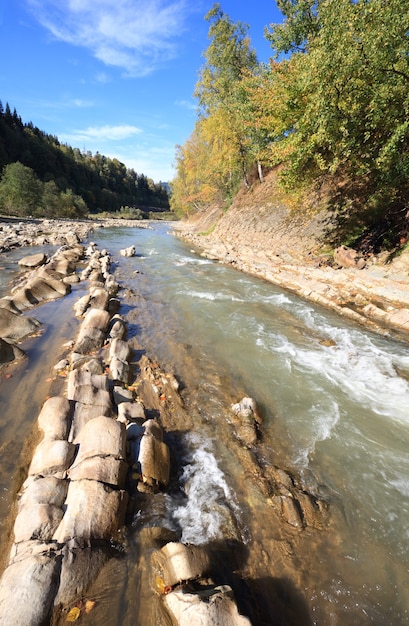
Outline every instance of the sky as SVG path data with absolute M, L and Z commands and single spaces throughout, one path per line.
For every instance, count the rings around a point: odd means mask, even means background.
M 31 122 L 41 130 L 76 148 L 118 159 L 127 166 L 159 183 L 174 179 L 175 146 L 184 144 L 192 132 L 196 118 L 196 104 L 193 94 L 200 70 L 204 63 L 203 53 L 209 44 L 208 34 L 209 23 L 203 18 L 215 3 L 211 0 L 0 0 L 0 100 L 21 116 L 23 123 Z M 249 25 L 252 46 L 261 62 L 268 61 L 273 53 L 264 35 L 265 26 L 283 20 L 274 0 L 220 0 L 220 6 L 233 22 L 240 21 Z

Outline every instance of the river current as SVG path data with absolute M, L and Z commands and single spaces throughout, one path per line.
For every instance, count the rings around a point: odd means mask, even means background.
M 296 474 L 307 489 L 326 499 L 339 513 L 337 549 L 325 561 L 325 581 L 320 588 L 309 585 L 300 590 L 311 615 L 305 623 L 323 626 L 360 624 L 394 625 L 409 624 L 409 346 L 374 334 L 269 283 L 204 258 L 190 246 L 168 233 L 169 225 L 158 224 L 148 229 L 100 229 L 93 234 L 93 240 L 113 254 L 115 274 L 123 289 L 120 293 L 122 312 L 129 320 L 129 333 L 164 370 L 172 370 L 182 383 L 182 394 L 187 407 L 198 426 L 197 431 L 187 434 L 185 466 L 181 480 L 187 496 L 181 501 L 168 495 L 161 504 L 161 514 L 169 527 L 183 527 L 182 541 L 198 543 L 222 539 L 226 524 L 236 525 L 243 541 L 251 543 L 235 486 L 235 459 L 221 458 L 216 423 L 225 418 L 226 406 L 246 395 L 254 397 L 262 414 L 264 444 L 272 462 Z M 44 336 L 28 342 L 29 365 L 9 379 L 0 379 L 0 406 L 2 410 L 0 480 L 2 499 L 0 527 L 5 533 L 13 495 L 12 483 L 21 472 L 21 453 L 43 397 L 50 392 L 49 374 L 59 355 L 60 345 L 77 331 L 70 304 L 82 294 L 80 285 L 65 299 L 35 309 L 29 313 L 44 323 Z M 3 295 L 22 251 L 15 251 L 0 261 Z M 106 624 L 140 624 L 125 612 L 120 621 L 113 617 Z M 136 247 L 136 257 L 121 258 L 119 250 L 132 244 Z M 271 625 L 281 623 L 271 616 Z

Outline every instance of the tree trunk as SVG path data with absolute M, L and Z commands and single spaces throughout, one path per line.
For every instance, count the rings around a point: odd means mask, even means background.
M 264 181 L 264 176 L 263 174 L 261 162 L 258 159 L 257 162 L 257 166 L 259 179 L 262 184 Z

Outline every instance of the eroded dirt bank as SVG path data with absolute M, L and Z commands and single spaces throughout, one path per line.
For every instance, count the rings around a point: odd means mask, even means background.
M 274 179 L 270 178 L 263 185 L 257 184 L 244 194 L 240 194 L 225 213 L 216 208 L 197 214 L 188 220 L 173 224 L 176 234 L 201 249 L 203 255 L 231 265 L 244 272 L 253 274 L 292 291 L 309 300 L 316 302 L 364 325 L 370 329 L 383 334 L 397 335 L 405 341 L 409 340 L 409 250 L 404 250 L 390 261 L 388 252 L 366 258 L 363 270 L 352 262 L 350 267 L 334 266 L 328 247 L 325 248 L 326 216 L 307 212 L 303 215 L 288 208 L 278 201 Z

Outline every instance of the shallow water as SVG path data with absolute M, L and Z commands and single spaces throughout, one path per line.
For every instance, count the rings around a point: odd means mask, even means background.
M 136 338 L 148 355 L 157 358 L 163 369 L 173 371 L 182 383 L 184 402 L 197 427 L 194 433 L 179 433 L 184 453 L 180 481 L 182 489 L 155 497 L 148 512 L 138 511 L 131 527 L 127 559 L 113 563 L 115 581 L 107 590 L 111 602 L 106 624 L 154 624 L 154 617 L 137 616 L 132 593 L 141 585 L 137 567 L 141 551 L 136 532 L 156 523 L 181 533 L 181 540 L 197 543 L 222 542 L 226 536 L 250 546 L 272 533 L 260 502 L 244 502 L 237 463 L 223 442 L 229 436 L 225 427 L 229 404 L 248 394 L 257 399 L 263 418 L 265 461 L 293 471 L 308 489 L 325 498 L 340 512 L 336 532 L 341 540 L 324 554 L 311 554 L 310 576 L 304 574 L 298 589 L 306 604 L 305 624 L 333 625 L 370 624 L 409 624 L 409 454 L 409 346 L 373 334 L 268 283 L 203 258 L 167 232 L 164 224 L 151 229 L 110 229 L 95 231 L 93 239 L 114 254 L 116 277 L 127 290 L 120 293 L 123 314 L 128 318 L 130 336 Z M 32 310 L 33 316 L 48 321 L 46 336 L 36 340 L 44 347 L 32 355 L 26 374 L 28 395 L 36 377 L 42 382 L 60 357 L 62 341 L 75 333 L 67 299 Z M 15 376 L 14 382 L 2 380 L 0 401 L 5 416 L 16 412 L 17 401 L 27 415 L 17 421 L 16 444 L 22 450 L 22 438 L 34 419 L 37 403 L 24 398 L 22 378 Z M 1 460 L 0 487 L 10 483 L 11 464 Z M 134 244 L 138 255 L 130 259 L 119 256 L 119 249 Z M 10 416 L 3 425 L 2 440 L 10 441 Z M 269 624 L 286 623 L 272 615 Z M 47 393 L 46 386 L 40 385 L 39 394 Z M 109 602 L 100 598 L 101 608 Z M 269 576 L 275 574 L 272 562 Z

